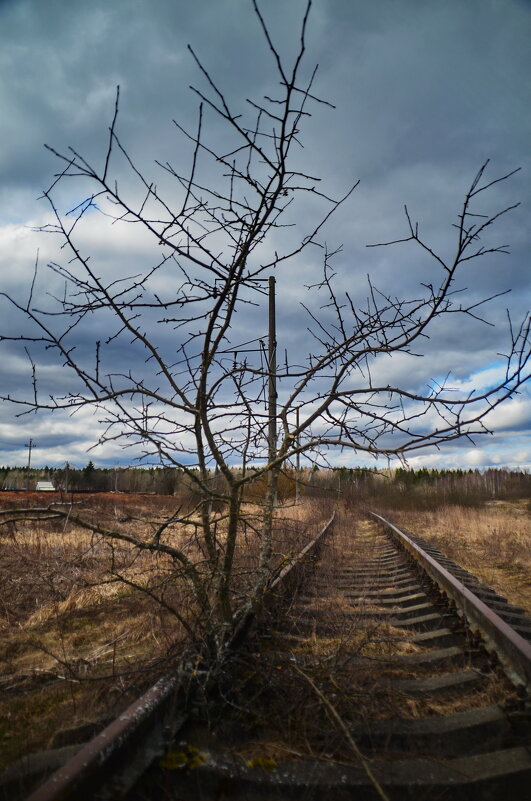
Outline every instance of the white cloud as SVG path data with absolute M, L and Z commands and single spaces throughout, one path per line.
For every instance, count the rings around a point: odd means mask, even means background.
M 486 424 L 494 431 L 516 431 L 525 429 L 529 431 L 531 428 L 531 398 L 529 396 L 522 398 L 512 398 L 505 402 L 486 416 Z

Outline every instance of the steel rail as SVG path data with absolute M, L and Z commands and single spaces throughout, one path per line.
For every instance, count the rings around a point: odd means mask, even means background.
M 531 684 L 531 644 L 517 632 L 467 587 L 417 544 L 403 531 L 377 513 L 369 513 L 391 530 L 394 536 L 424 569 L 446 595 L 454 601 L 460 613 L 464 615 L 472 631 L 477 632 L 483 637 L 488 648 L 494 651 L 510 678 L 529 688 Z
M 92 798 L 94 793 L 104 782 L 110 772 L 126 769 L 125 763 L 133 758 L 141 759 L 138 740 L 143 746 L 148 739 L 154 756 L 168 735 L 167 726 L 171 724 L 169 719 L 175 710 L 174 698 L 180 689 L 177 677 L 166 677 L 161 679 L 96 736 L 80 748 L 63 766 L 59 768 L 42 784 L 28 796 L 27 801 L 51 801 Z M 142 766 L 135 760 L 135 770 L 147 768 L 149 761 Z M 118 798 L 119 788 L 116 788 Z
M 335 509 L 329 520 L 313 539 L 283 567 L 265 591 L 263 600 L 259 609 L 251 608 L 243 615 L 227 645 L 228 649 L 233 651 L 237 650 L 246 639 L 256 622 L 259 613 L 265 609 L 274 607 L 285 595 L 288 587 L 293 587 L 300 578 L 300 570 L 307 562 L 306 558 L 318 550 L 322 541 L 332 525 L 336 514 Z
M 25 801 L 80 801 L 103 797 L 97 792 L 116 773 L 120 773 L 120 781 L 113 784 L 110 797 L 114 799 L 122 798 L 157 756 L 186 719 L 185 714 L 178 715 L 178 704 L 184 700 L 184 681 L 176 676 L 168 676 L 162 678 L 115 720 L 88 742 L 62 766 L 53 773 L 27 797 Z M 318 533 L 281 571 L 271 584 L 266 594 L 266 600 L 271 602 L 278 596 L 279 588 L 292 579 L 310 554 L 316 550 L 331 527 L 336 512 Z M 230 642 L 230 647 L 234 650 L 235 644 Z M 251 629 L 247 625 L 246 634 Z M 243 642 L 243 636 L 238 643 Z
M 281 570 L 276 578 L 272 582 L 268 590 L 268 594 L 272 597 L 274 593 L 278 591 L 281 586 L 286 584 L 287 580 L 292 577 L 297 570 L 304 564 L 305 557 L 309 556 L 312 552 L 316 550 L 329 530 L 335 518 L 335 510 L 329 520 L 317 535 Z

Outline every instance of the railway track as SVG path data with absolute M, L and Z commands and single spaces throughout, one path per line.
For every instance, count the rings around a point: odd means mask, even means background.
M 54 795 L 50 782 L 31 796 L 32 801 L 66 798 L 128 798 L 132 801 L 203 799 L 358 799 L 488 799 L 525 798 L 531 777 L 531 731 L 529 693 L 531 682 L 531 621 L 518 609 L 415 536 L 404 534 L 376 515 L 371 519 L 336 526 L 334 536 L 328 538 L 316 570 L 297 595 L 277 587 L 282 613 L 277 609 L 266 626 L 240 649 L 224 679 L 208 698 L 196 697 L 183 726 L 174 726 L 172 735 L 158 717 L 159 737 L 152 749 L 159 753 L 165 739 L 165 751 L 128 791 L 110 774 L 102 785 L 72 783 L 73 794 Z M 136 744 L 135 760 L 142 761 L 143 747 Z M 125 761 L 134 752 L 125 743 Z
M 426 560 L 434 560 L 466 590 L 500 614 L 502 632 L 494 643 L 495 615 L 487 615 L 489 631 L 483 636 L 475 618 L 469 623 L 462 609 L 457 611 L 455 598 L 431 579 L 406 542 L 398 543 L 398 533 L 374 518 L 335 534 L 311 583 L 256 645 L 260 657 L 241 658 L 240 670 L 229 687 L 196 714 L 196 718 L 157 768 L 151 771 L 133 797 L 137 801 L 158 797 L 180 799 L 360 799 L 501 799 L 526 797 L 531 775 L 529 700 L 526 687 L 531 659 L 529 618 L 423 542 Z M 522 649 L 517 657 L 502 654 L 504 638 Z M 519 628 L 519 633 L 503 625 L 503 618 Z M 487 650 L 482 646 L 482 637 L 487 636 Z

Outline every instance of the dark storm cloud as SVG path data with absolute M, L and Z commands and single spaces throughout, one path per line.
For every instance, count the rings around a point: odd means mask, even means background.
M 336 111 L 317 106 L 306 126 L 298 163 L 323 177 L 328 191 L 339 194 L 360 177 L 361 185 L 324 232 L 330 246 L 344 245 L 334 262 L 339 285 L 361 300 L 367 295 L 366 274 L 386 292 L 414 296 L 420 281 L 434 281 L 438 270 L 423 253 L 407 245 L 369 250 L 364 245 L 407 235 L 402 205 L 406 203 L 430 245 L 449 258 L 455 249 L 453 227 L 464 194 L 480 164 L 492 159 L 491 178 L 522 165 L 522 172 L 496 189 L 481 211 L 523 202 L 492 234 L 492 244 L 511 243 L 511 256 L 496 255 L 467 265 L 457 284 L 465 299 L 480 299 L 512 287 L 512 294 L 485 307 L 484 314 L 496 327 L 464 321 L 435 328 L 424 360 L 395 361 L 391 372 L 398 380 L 420 385 L 451 370 L 461 381 L 506 351 L 506 306 L 510 306 L 516 319 L 529 309 L 529 185 L 531 126 L 530 56 L 531 7 L 519 0 L 422 3 L 415 0 L 383 0 L 375 4 L 355 0 L 314 0 L 308 33 L 307 68 L 319 61 L 316 93 L 337 105 Z M 191 147 L 177 135 L 172 118 L 194 129 L 197 105 L 188 84 L 206 87 L 185 46 L 190 42 L 238 110 L 244 109 L 246 96 L 274 93 L 267 49 L 247 0 L 126 0 L 82 2 L 78 0 L 13 0 L 0 3 L 0 272 L 3 290 L 27 293 L 37 246 L 43 263 L 58 256 L 55 242 L 31 240 L 25 225 L 41 225 L 49 212 L 37 198 L 59 165 L 42 146 L 46 142 L 64 151 L 70 144 L 89 159 L 102 163 L 117 83 L 123 87 L 118 132 L 139 165 L 171 193 L 173 189 L 153 166 L 155 160 L 187 163 Z M 320 265 L 318 253 L 298 261 L 279 275 L 279 336 L 294 356 L 307 344 L 307 317 L 297 310 L 297 301 L 305 298 L 303 285 L 318 279 Z M 157 255 L 133 237 L 119 234 L 113 244 L 95 231 L 84 243 L 104 274 L 151 264 Z M 271 0 L 261 3 L 281 52 L 293 55 L 304 1 Z M 3 385 L 18 388 L 27 358 L 10 345 L 4 365 Z M 79 329 L 78 352 L 91 354 L 97 324 L 94 320 Z M 65 433 L 62 450 L 59 426 L 47 461 L 62 459 L 77 437 Z M 0 411 L 0 441 L 16 432 L 10 408 Z M 82 200 L 83 185 L 60 191 L 62 209 Z M 11 331 L 20 325 L 12 310 L 2 304 L 2 323 Z M 40 291 L 46 303 L 46 292 L 59 290 L 56 279 L 43 277 Z M 208 118 L 213 141 L 224 142 L 217 120 Z M 63 369 L 45 379 L 71 388 Z M 256 326 L 256 315 L 240 317 L 242 340 L 249 324 Z M 124 360 L 119 346 L 107 358 L 118 367 Z M 309 201 L 298 213 L 303 222 L 314 212 Z M 160 335 L 164 347 L 171 348 L 171 331 Z M 78 433 L 78 457 L 87 443 Z M 75 432 L 76 421 L 69 418 L 68 432 Z

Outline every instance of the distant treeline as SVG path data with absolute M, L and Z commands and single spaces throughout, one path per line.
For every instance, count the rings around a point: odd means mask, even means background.
M 0 467 L 0 485 L 2 489 L 18 491 L 26 490 L 35 491 L 38 482 L 51 482 L 56 490 L 71 492 L 95 492 L 114 491 L 165 494 L 172 495 L 178 491 L 184 474 L 175 468 L 138 468 L 134 467 L 100 468 L 94 466 L 90 460 L 84 468 L 75 468 L 68 465 L 62 468 L 46 467 L 38 469 L 19 467 Z
M 353 500 L 395 508 L 433 509 L 445 504 L 457 504 L 467 506 L 479 506 L 489 500 L 531 499 L 531 474 L 525 471 L 513 471 L 505 469 L 470 470 L 454 469 L 421 469 L 417 470 L 402 468 L 378 471 L 362 468 L 351 469 L 340 468 L 313 475 L 312 484 L 321 485 L 321 491 L 328 494 L 335 489 L 338 495 Z
M 454 469 L 423 469 L 416 470 L 403 468 L 376 470 L 368 468 L 303 469 L 299 475 L 299 494 L 308 497 L 341 497 L 349 500 L 396 507 L 430 508 L 446 503 L 475 506 L 492 499 L 508 500 L 531 497 L 531 476 L 528 472 L 512 471 L 505 469 L 470 470 Z M 49 481 L 58 490 L 66 492 L 96 492 L 105 491 L 147 493 L 170 495 L 194 495 L 190 480 L 183 471 L 175 468 L 135 467 L 97 468 L 90 460 L 84 468 L 76 468 L 66 465 L 62 468 L 47 467 L 27 470 L 23 467 L 0 467 L 0 486 L 5 490 L 35 490 L 38 482 Z M 297 477 L 294 470 L 288 470 L 281 477 L 279 483 L 279 500 L 285 501 L 295 497 Z M 263 477 L 245 491 L 248 500 L 260 500 L 265 490 L 265 483 Z M 211 482 L 223 493 L 223 480 L 220 474 L 212 473 Z

